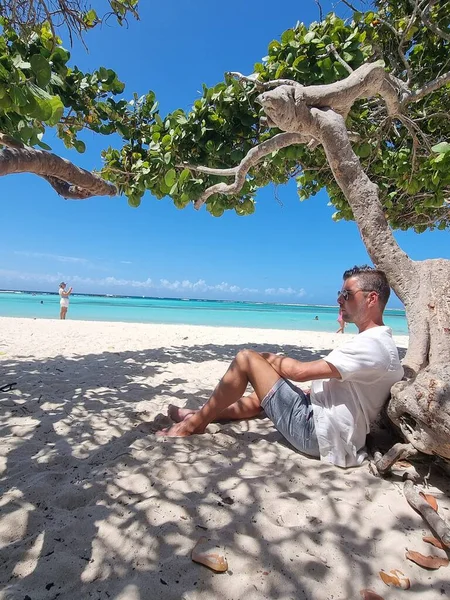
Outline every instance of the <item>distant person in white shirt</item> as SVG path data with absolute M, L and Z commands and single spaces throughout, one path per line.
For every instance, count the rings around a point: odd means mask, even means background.
M 204 433 L 208 424 L 217 420 L 247 419 L 257 416 L 263 410 L 283 436 L 299 451 L 341 467 L 360 465 L 366 456 L 365 449 L 366 436 L 373 421 L 389 397 L 392 385 L 402 379 L 403 371 L 390 328 L 384 326 L 382 316 L 390 294 L 390 289 L 384 272 L 365 265 L 347 270 L 343 276 L 343 285 L 337 297 L 344 321 L 356 324 L 360 333 L 323 359 L 304 362 L 280 355 L 246 350 L 240 351 L 208 400 L 200 410 L 184 409 L 169 405 L 168 415 L 177 423 L 157 434 L 174 437 Z M 288 380 L 299 382 L 312 381 L 310 393 L 306 394 Z M 247 396 L 243 396 L 249 382 L 255 391 Z
M 60 304 L 60 319 L 65 319 L 69 305 L 69 297 L 72 292 L 72 286 L 67 291 L 65 282 L 61 282 L 59 286 Z

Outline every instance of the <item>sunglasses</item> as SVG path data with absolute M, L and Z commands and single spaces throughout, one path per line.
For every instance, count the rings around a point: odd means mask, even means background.
M 370 292 L 375 290 L 363 289 L 359 289 L 355 291 L 348 290 L 346 289 L 342 289 L 337 292 L 337 297 L 338 301 L 341 297 L 346 301 L 348 300 L 350 296 L 354 295 L 359 292 Z

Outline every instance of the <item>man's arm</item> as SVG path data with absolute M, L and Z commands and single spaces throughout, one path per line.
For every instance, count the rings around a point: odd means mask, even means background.
M 261 354 L 282 377 L 294 381 L 300 382 L 319 379 L 342 378 L 336 367 L 322 359 L 308 362 L 303 362 L 281 355 L 266 353 Z

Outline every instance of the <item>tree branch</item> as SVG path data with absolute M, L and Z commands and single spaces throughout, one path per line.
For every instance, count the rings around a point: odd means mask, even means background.
M 420 17 L 425 26 L 438 36 L 445 40 L 450 41 L 450 35 L 442 30 L 434 23 L 429 18 L 429 12 L 431 8 L 436 2 L 436 0 L 431 0 L 425 7 L 421 13 Z
M 322 21 L 323 21 L 323 12 L 322 7 L 319 0 L 315 0 L 316 5 L 318 6 L 319 12 L 319 20 Z
M 294 80 L 286 79 L 282 79 L 272 80 L 268 82 L 262 82 L 257 79 L 250 76 L 245 76 L 239 72 L 227 72 L 226 75 L 236 78 L 238 81 L 251 83 L 254 84 L 257 89 L 262 90 L 272 89 L 281 85 L 289 85 L 294 86 L 305 87 L 298 82 Z
M 450 548 L 450 527 L 428 503 L 422 498 L 414 485 L 411 481 L 406 481 L 404 485 L 404 494 L 408 502 L 422 517 L 437 535 L 444 545 L 448 548 Z
M 397 48 L 397 52 L 402 62 L 407 74 L 407 85 L 411 81 L 412 75 L 411 69 L 407 59 L 403 51 L 402 45 L 403 43 L 403 36 L 400 39 L 399 45 Z M 389 29 L 393 33 L 396 38 L 400 37 L 399 32 L 387 21 L 382 18 L 377 14 L 377 21 L 378 21 Z
M 358 11 L 351 3 L 346 0 L 341 0 L 345 5 L 355 12 L 359 12 Z
M 209 197 L 215 194 L 220 194 L 231 195 L 239 192 L 242 188 L 244 184 L 246 176 L 250 168 L 259 162 L 261 158 L 277 150 L 294 144 L 305 143 L 310 139 L 298 133 L 280 133 L 251 149 L 235 169 L 235 180 L 232 184 L 220 183 L 209 187 L 205 191 L 195 203 L 194 207 L 199 210 Z M 230 175 L 229 169 L 224 169 L 226 177 Z M 218 172 L 221 170 L 214 170 L 216 175 L 225 174 Z M 205 167 L 200 168 L 205 169 Z
M 350 66 L 339 54 L 334 44 L 329 44 L 328 48 L 327 46 L 328 51 L 332 53 L 335 58 L 347 71 L 348 72 L 352 74 L 353 70 Z
M 402 108 L 411 102 L 415 102 L 427 95 L 446 85 L 446 84 L 450 82 L 450 71 L 444 74 L 431 81 L 421 88 L 417 90 L 410 92 L 401 102 L 401 106 Z
M 84 169 L 77 167 L 67 160 L 47 151 L 37 150 L 23 144 L 4 134 L 0 134 L 0 144 L 7 147 L 0 150 L 0 176 L 18 173 L 33 173 L 42 177 L 63 197 L 69 199 L 83 199 L 94 196 L 114 196 L 118 193 L 115 186 L 105 181 L 100 177 Z
M 176 167 L 182 168 L 186 168 L 195 171 L 211 175 L 224 176 L 226 177 L 231 176 L 235 176 L 239 167 L 238 166 L 231 168 L 212 168 L 204 166 L 199 166 L 193 165 L 189 163 L 182 163 Z

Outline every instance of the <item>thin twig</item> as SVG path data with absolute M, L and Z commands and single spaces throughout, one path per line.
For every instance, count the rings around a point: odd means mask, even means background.
M 304 143 L 309 141 L 304 135 L 296 133 L 280 133 L 256 146 L 250 150 L 237 167 L 234 182 L 230 184 L 220 183 L 214 185 L 207 188 L 193 206 L 198 210 L 204 204 L 209 197 L 215 194 L 220 194 L 229 195 L 237 193 L 241 190 L 244 184 L 246 176 L 251 167 L 258 163 L 264 156 L 282 148 L 295 144 Z
M 346 0 L 341 0 L 345 5 L 355 12 L 359 12 L 358 11 L 351 3 Z
M 319 20 L 322 21 L 323 21 L 323 13 L 321 5 L 319 0 L 315 0 L 316 5 L 318 6 L 319 12 Z
M 329 44 L 327 48 L 333 55 L 336 59 L 349 73 L 353 73 L 353 70 L 349 64 L 340 56 L 334 44 Z
M 294 86 L 305 87 L 298 82 L 294 80 L 286 79 L 282 79 L 272 80 L 268 82 L 262 82 L 250 76 L 245 76 L 239 72 L 227 72 L 226 75 L 233 77 L 240 81 L 251 83 L 259 90 L 264 90 L 271 89 L 283 85 L 290 85 Z

